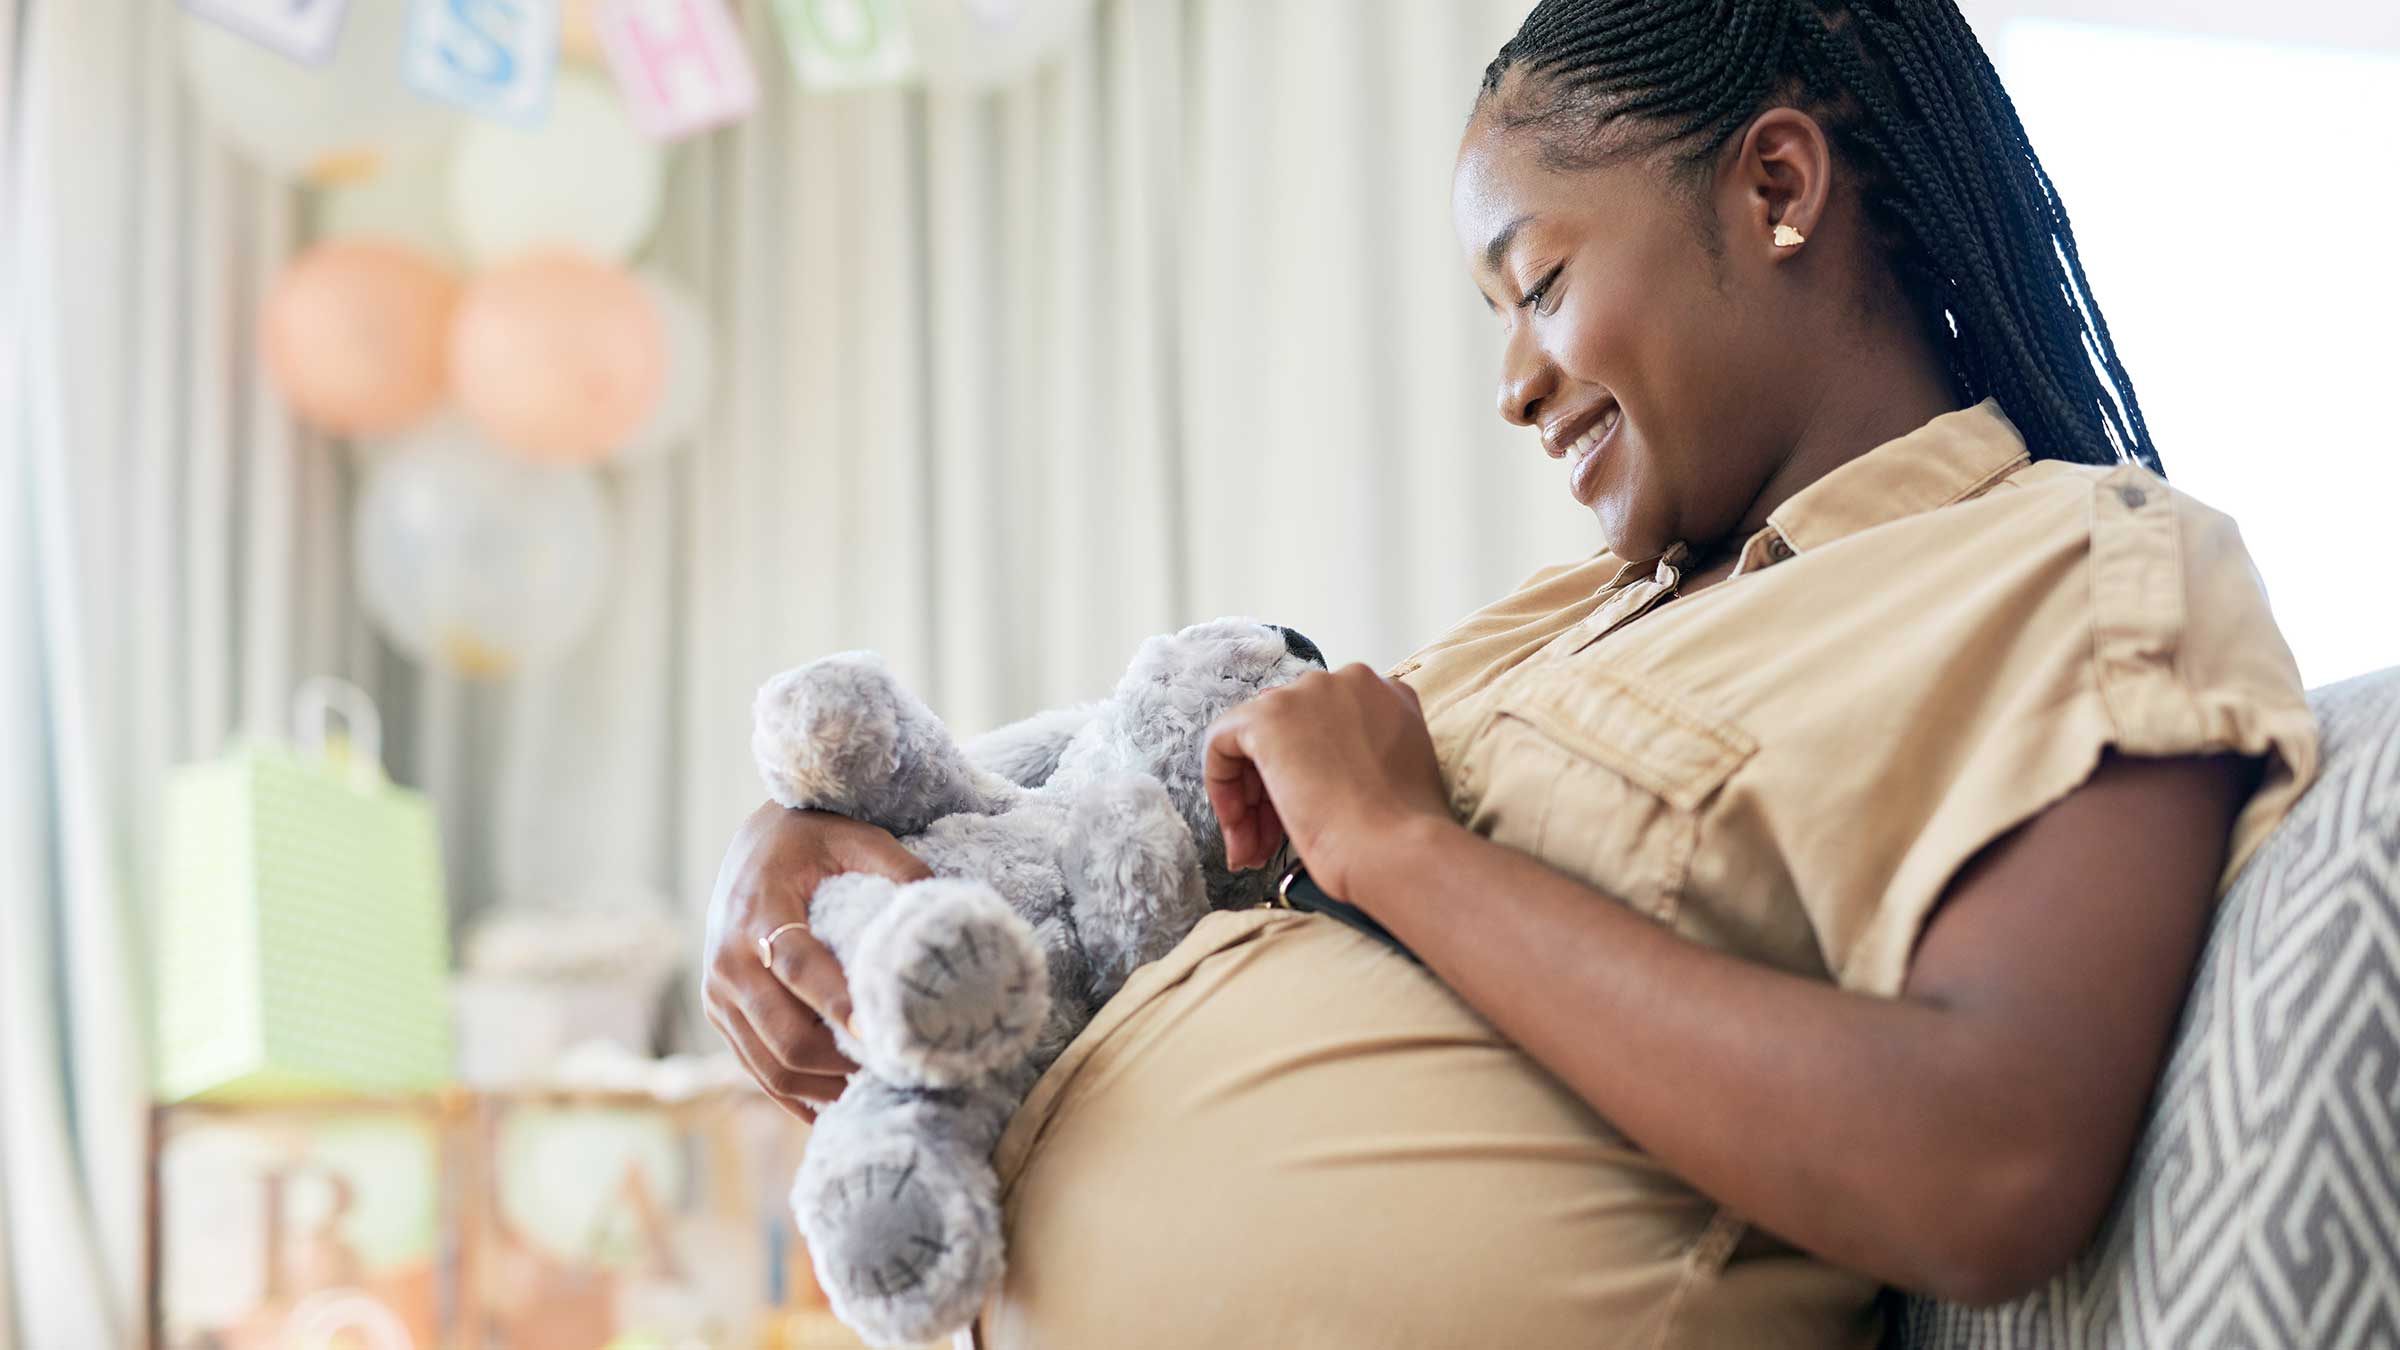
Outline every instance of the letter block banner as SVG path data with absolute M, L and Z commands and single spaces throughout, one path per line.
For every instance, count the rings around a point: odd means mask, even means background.
M 558 54 L 560 25 L 557 0 L 412 0 L 405 69 L 410 85 L 421 92 L 502 121 L 529 126 L 538 125 L 547 114 Z
M 637 130 L 655 139 L 670 140 L 742 119 L 755 107 L 758 96 L 756 76 L 735 23 L 722 0 L 603 0 L 593 22 Z
M 915 75 L 917 64 L 902 6 L 894 0 L 775 0 L 795 74 L 805 87 L 840 88 L 895 83 Z
M 312 65 L 322 65 L 331 57 L 347 13 L 349 0 L 183 0 L 183 7 L 191 14 L 208 19 L 299 61 Z

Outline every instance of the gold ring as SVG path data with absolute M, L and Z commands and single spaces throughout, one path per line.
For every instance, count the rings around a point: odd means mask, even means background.
M 807 931 L 808 927 L 805 921 L 796 921 L 783 924 L 757 940 L 758 952 L 762 966 L 771 970 L 773 966 L 772 945 L 775 940 L 786 932 L 796 930 Z

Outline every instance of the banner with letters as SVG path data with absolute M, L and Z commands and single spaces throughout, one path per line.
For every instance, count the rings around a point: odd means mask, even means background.
M 841 88 L 893 83 L 907 79 L 915 72 L 916 64 L 906 16 L 898 0 L 774 0 L 794 71 L 803 85 L 815 88 Z
M 758 97 L 757 79 L 736 24 L 722 0 L 604 0 L 594 14 L 594 27 L 635 125 L 645 135 L 665 141 L 740 120 L 755 107 Z
M 409 84 L 420 92 L 502 121 L 525 125 L 538 125 L 547 114 L 558 57 L 560 22 L 558 0 L 412 0 L 404 69 Z
M 330 59 L 347 13 L 349 0 L 183 0 L 183 7 L 188 13 L 215 22 L 305 64 L 322 65 Z

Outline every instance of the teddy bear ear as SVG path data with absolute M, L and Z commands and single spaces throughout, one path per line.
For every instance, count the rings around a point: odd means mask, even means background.
M 1320 648 L 1311 640 L 1296 630 L 1280 625 L 1269 625 L 1283 636 L 1290 654 L 1305 661 L 1311 662 L 1321 668 L 1326 668 L 1327 664 Z

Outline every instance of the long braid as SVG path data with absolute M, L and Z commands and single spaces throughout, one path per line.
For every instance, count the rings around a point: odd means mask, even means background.
M 1485 71 L 1482 100 L 1509 124 L 1534 126 L 1549 159 L 1564 166 L 1596 162 L 1628 148 L 1619 127 L 1641 129 L 1650 146 L 1675 147 L 1687 167 L 1704 166 L 1761 111 L 1774 106 L 1801 106 L 1824 123 L 1845 163 L 1860 175 L 1861 200 L 1892 255 L 1895 274 L 1944 350 L 1955 381 L 1968 398 L 1997 397 L 2039 457 L 2091 463 L 2129 459 L 2162 470 L 2135 392 L 2088 282 L 2066 211 L 1991 63 L 1952 0 L 1542 0 Z M 1526 77 L 1504 90 L 1510 71 Z

